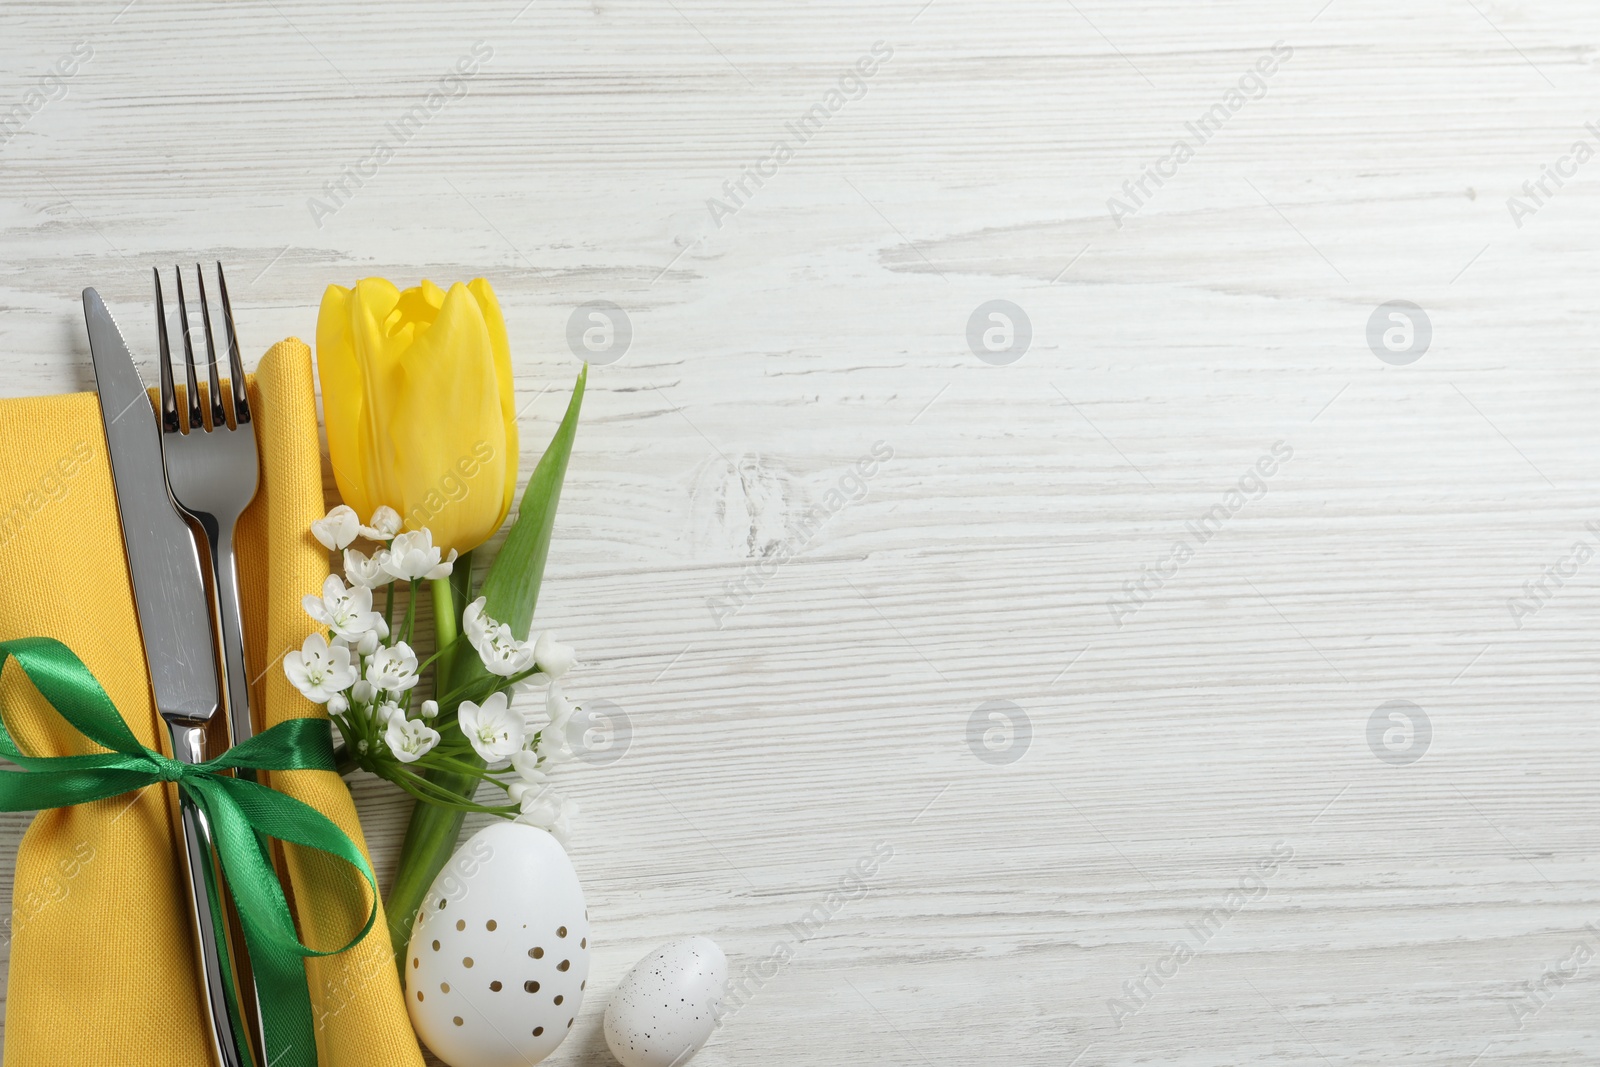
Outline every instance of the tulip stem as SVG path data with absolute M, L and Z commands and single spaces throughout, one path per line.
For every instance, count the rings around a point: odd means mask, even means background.
M 403 979 L 405 956 L 415 918 L 435 877 L 451 856 L 466 815 L 465 811 L 422 799 L 407 782 L 404 787 L 416 798 L 397 866 L 395 879 L 385 902 L 392 948 Z M 479 780 L 475 776 L 434 771 L 429 773 L 429 782 L 444 793 L 470 798 Z
M 441 656 L 458 638 L 458 615 L 451 581 L 448 577 L 431 580 L 433 600 L 437 656 Z M 442 657 L 435 669 L 435 694 L 448 690 L 451 657 Z

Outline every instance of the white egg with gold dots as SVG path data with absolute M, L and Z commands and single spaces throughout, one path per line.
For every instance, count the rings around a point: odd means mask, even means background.
M 404 963 L 406 1001 L 414 1028 L 426 1045 L 451 1067 L 528 1067 L 548 1057 L 570 1032 L 583 1002 L 590 966 L 589 926 L 582 888 L 565 850 L 547 831 L 516 822 L 497 822 L 475 833 L 454 855 L 435 879 L 418 917 Z

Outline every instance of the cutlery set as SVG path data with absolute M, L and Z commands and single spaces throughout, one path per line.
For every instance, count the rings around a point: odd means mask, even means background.
M 203 273 L 195 267 L 208 370 L 207 392 L 202 399 L 181 267 L 177 273 L 177 295 L 185 373 L 184 405 L 177 396 L 161 278 L 155 271 L 161 395 L 159 418 L 120 331 L 100 295 L 91 287 L 82 292 L 91 354 L 140 630 L 157 710 L 169 729 L 173 758 L 193 765 L 219 754 L 208 750 L 208 725 L 223 711 L 231 745 L 253 736 L 234 540 L 235 522 L 257 493 L 259 469 L 253 423 L 226 282 L 219 262 L 216 274 L 226 350 L 228 380 L 223 383 Z M 250 1046 L 264 1049 L 242 936 L 219 938 L 215 932 L 230 926 L 211 829 L 203 812 L 184 795 L 182 813 L 187 901 L 195 933 L 212 1050 L 220 1067 L 250 1067 L 257 1061 Z

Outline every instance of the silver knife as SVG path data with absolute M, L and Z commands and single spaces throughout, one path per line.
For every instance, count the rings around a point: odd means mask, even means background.
M 97 291 L 85 288 L 83 298 L 91 353 L 142 640 L 158 712 L 169 727 L 174 758 L 190 764 L 206 759 L 205 726 L 221 707 L 214 644 L 200 558 L 194 536 L 170 499 L 165 478 L 158 429 L 152 404 L 121 333 Z M 212 1051 L 221 1067 L 249 1067 L 249 1053 L 236 1047 L 234 1020 L 236 1005 L 224 977 L 220 945 L 212 921 L 213 909 L 220 906 L 212 860 L 212 832 L 203 813 L 183 796 L 182 809 L 189 908 L 196 932 Z

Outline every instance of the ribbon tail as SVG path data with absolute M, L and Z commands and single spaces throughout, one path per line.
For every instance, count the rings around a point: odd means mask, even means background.
M 234 1043 L 241 1062 L 249 1063 L 251 1045 L 244 1024 L 244 1016 L 240 1008 L 238 987 L 236 987 L 232 955 L 228 948 L 232 942 L 229 934 L 222 901 L 222 888 L 214 860 L 204 865 L 206 894 L 209 907 L 209 920 L 212 926 L 216 945 L 220 947 L 218 954 L 224 995 L 228 1002 L 228 1014 L 233 1030 Z
M 298 802 L 258 785 L 207 774 L 184 779 L 181 787 L 206 810 L 215 832 L 224 873 L 238 913 L 254 978 L 265 1043 L 265 1063 L 275 1067 L 317 1067 L 316 1030 L 304 956 L 331 954 L 309 950 L 298 941 L 290 911 L 265 846 L 260 811 L 248 811 L 238 803 L 242 796 L 253 808 L 296 813 Z M 302 835 L 285 832 L 285 841 Z
M 255 981 L 266 1044 L 264 1063 L 279 1067 L 317 1067 L 316 1031 L 304 958 L 296 953 L 286 952 L 258 937 L 252 937 L 250 926 L 245 925 L 245 934 Z

